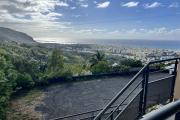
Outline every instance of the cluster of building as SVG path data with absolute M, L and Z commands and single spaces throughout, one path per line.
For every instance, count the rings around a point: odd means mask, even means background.
M 172 50 L 163 49 L 149 48 L 134 47 L 124 46 L 126 47 L 122 46 L 101 46 L 103 47 L 99 47 L 98 49 L 106 52 L 107 53 L 121 56 L 132 59 L 140 60 L 144 63 L 148 62 L 149 61 L 158 60 L 162 60 L 172 58 L 179 57 L 180 55 L 180 53 L 178 52 L 176 52 Z
M 178 57 L 180 56 L 180 52 L 176 52 L 172 50 L 163 49 L 151 48 L 135 47 L 127 46 L 123 46 L 117 45 L 119 46 L 111 45 L 76 45 L 78 46 L 74 45 L 72 46 L 64 47 L 64 50 L 67 51 L 76 51 L 86 53 L 94 53 L 96 50 L 103 51 L 108 55 L 121 56 L 127 58 L 133 59 L 140 60 L 144 63 L 148 62 L 149 61 L 156 60 L 160 60 L 172 58 Z

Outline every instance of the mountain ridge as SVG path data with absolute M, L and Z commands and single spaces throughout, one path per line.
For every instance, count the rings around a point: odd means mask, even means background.
M 0 41 L 9 42 L 25 43 L 28 44 L 36 43 L 37 42 L 33 39 L 34 38 L 29 35 L 25 33 L 14 30 L 9 28 L 1 27 L 0 28 Z

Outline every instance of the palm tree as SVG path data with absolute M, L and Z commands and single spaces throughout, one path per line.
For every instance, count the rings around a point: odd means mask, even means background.
M 90 58 L 91 67 L 99 63 L 100 61 L 104 61 L 105 59 L 105 54 L 104 53 L 97 50 L 95 54 L 92 55 L 91 60 Z

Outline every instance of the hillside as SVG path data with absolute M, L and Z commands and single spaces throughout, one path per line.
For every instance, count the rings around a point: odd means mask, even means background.
M 8 28 L 0 27 L 0 41 L 10 42 L 25 43 L 35 43 L 35 42 L 32 37 L 24 33 L 13 30 Z

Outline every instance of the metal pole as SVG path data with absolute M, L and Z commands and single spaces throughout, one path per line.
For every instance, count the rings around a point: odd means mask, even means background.
M 145 77 L 144 90 L 143 103 L 142 114 L 144 115 L 146 112 L 147 98 L 148 87 L 149 75 L 149 64 L 146 68 L 145 73 Z
M 170 97 L 170 102 L 172 102 L 174 97 L 174 90 L 176 78 L 177 74 L 177 70 L 178 60 L 176 60 L 175 62 L 174 73 L 173 71 L 174 76 L 172 82 L 171 90 Z
M 144 105 L 143 101 L 144 95 L 145 81 L 145 70 L 143 71 L 142 80 L 143 78 L 141 85 L 142 83 L 142 90 L 140 94 L 139 108 L 139 114 L 138 118 L 142 117 L 143 115 L 143 103 Z
M 110 118 L 112 120 L 113 120 L 113 113 Z M 112 110 L 111 113 L 113 112 Z

